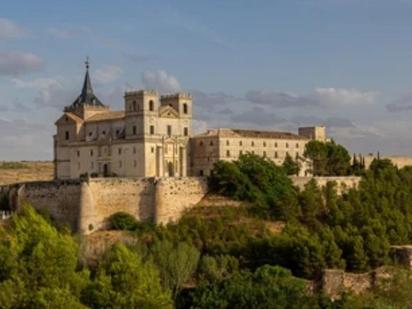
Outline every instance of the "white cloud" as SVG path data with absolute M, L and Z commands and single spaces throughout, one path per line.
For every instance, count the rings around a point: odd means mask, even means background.
M 167 93 L 179 91 L 181 88 L 178 80 L 174 76 L 170 75 L 164 70 L 160 70 L 158 71 L 147 71 L 143 73 L 142 81 L 145 88 L 148 88 L 157 90 L 161 93 Z
M 326 105 L 345 105 L 366 104 L 370 104 L 374 103 L 378 93 L 370 91 L 362 91 L 355 89 L 333 88 L 317 88 L 315 90 L 314 97 L 318 99 L 322 103 Z
M 77 94 L 78 96 L 78 91 L 76 92 L 68 90 L 64 87 L 64 83 L 61 77 L 55 78 L 39 78 L 27 81 L 15 78 L 12 80 L 16 87 L 22 89 L 32 89 L 37 90 L 37 94 L 34 98 L 34 102 L 37 106 L 44 107 L 50 107 L 62 109 L 65 106 L 70 104 L 75 98 Z
M 117 66 L 112 65 L 110 66 L 106 66 L 102 68 L 95 71 L 93 79 L 98 83 L 103 84 L 111 83 L 112 82 L 116 81 L 120 77 L 123 72 L 121 68 Z
M 362 91 L 355 89 L 333 88 L 316 88 L 312 93 L 304 95 L 293 94 L 289 93 L 260 90 L 253 90 L 246 93 L 245 99 L 260 105 L 269 105 L 281 108 L 306 107 L 310 107 L 317 106 L 322 107 L 355 105 L 362 104 L 370 104 L 374 103 L 378 94 L 377 92 L 366 91 Z
M 12 21 L 8 19 L 4 18 L 0 18 L 0 39 L 4 39 L 15 38 L 23 36 L 27 33 L 26 30 Z
M 29 73 L 40 70 L 44 66 L 44 61 L 38 56 L 31 53 L 21 52 L 0 52 L 0 75 L 10 76 L 14 76 L 22 74 Z
M 293 107 L 312 106 L 319 105 L 319 102 L 308 96 L 302 96 L 294 94 L 281 92 L 275 92 L 263 90 L 251 90 L 246 93 L 245 99 L 257 104 L 262 105 L 269 105 L 284 108 Z
M 21 80 L 23 79 L 14 78 L 12 79 L 11 79 L 16 86 L 16 87 L 21 88 L 28 88 L 40 90 L 52 87 L 56 87 L 63 88 L 62 81 L 56 78 L 39 78 L 27 81 Z

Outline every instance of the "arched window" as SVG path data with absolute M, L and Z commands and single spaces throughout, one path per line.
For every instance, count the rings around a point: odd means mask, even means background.
M 186 103 L 184 103 L 183 106 L 183 112 L 184 114 L 188 114 L 188 107 Z
M 154 104 L 153 100 L 150 100 L 149 103 L 149 109 L 150 111 L 154 111 Z

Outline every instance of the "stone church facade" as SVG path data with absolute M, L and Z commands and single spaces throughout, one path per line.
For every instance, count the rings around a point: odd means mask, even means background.
M 304 145 L 312 139 L 326 140 L 325 127 L 299 128 L 299 134 L 251 130 L 220 129 L 211 130 L 203 134 L 192 136 L 192 113 L 193 103 L 191 95 L 186 93 L 178 93 L 170 95 L 159 95 L 156 91 L 150 90 L 129 91 L 124 94 L 124 111 L 113 111 L 99 100 L 93 91 L 89 73 L 89 66 L 86 62 L 86 73 L 81 93 L 71 105 L 65 107 L 63 115 L 56 121 L 57 132 L 54 137 L 55 179 L 74 179 L 86 175 L 104 177 L 116 176 L 123 177 L 159 177 L 206 176 L 210 174 L 214 163 L 220 160 L 236 160 L 241 154 L 249 152 L 268 157 L 278 164 L 282 164 L 287 154 L 301 162 L 301 175 L 309 175 L 310 163 L 303 158 Z

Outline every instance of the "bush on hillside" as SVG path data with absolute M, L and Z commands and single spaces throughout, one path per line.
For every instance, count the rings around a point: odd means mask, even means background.
M 124 212 L 117 212 L 115 213 L 109 217 L 109 223 L 111 228 L 117 230 L 126 230 L 133 231 L 137 229 L 139 225 L 139 222 L 133 216 L 128 213 Z
M 278 166 L 269 159 L 252 154 L 240 155 L 239 160 L 231 162 L 220 161 L 216 163 L 209 179 L 209 184 L 212 191 L 241 200 L 249 201 L 255 206 L 262 211 L 269 211 L 269 214 L 277 216 L 281 218 L 291 218 L 297 215 L 297 192 L 291 181 L 283 168 Z

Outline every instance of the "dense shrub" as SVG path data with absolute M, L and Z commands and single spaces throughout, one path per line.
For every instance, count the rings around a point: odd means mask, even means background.
M 235 274 L 231 277 L 216 284 L 208 285 L 202 285 L 193 293 L 193 308 L 237 308 L 241 309 L 258 308 L 312 308 L 316 307 L 316 300 L 307 294 L 305 282 L 292 276 L 290 271 L 279 267 L 267 266 L 263 266 L 253 273 L 245 271 L 239 272 Z
M 136 229 L 139 223 L 138 222 L 133 216 L 128 213 L 122 212 L 117 212 L 109 217 L 109 221 L 110 225 L 111 228 L 117 230 L 129 230 L 131 231 Z
M 238 161 L 230 162 L 222 161 L 216 162 L 213 172 L 209 179 L 209 184 L 212 191 L 232 197 L 236 199 L 248 201 L 263 212 L 268 211 L 269 214 L 282 218 L 291 218 L 296 216 L 297 210 L 296 190 L 282 167 L 277 166 L 270 160 L 266 158 L 251 154 L 241 155 Z

